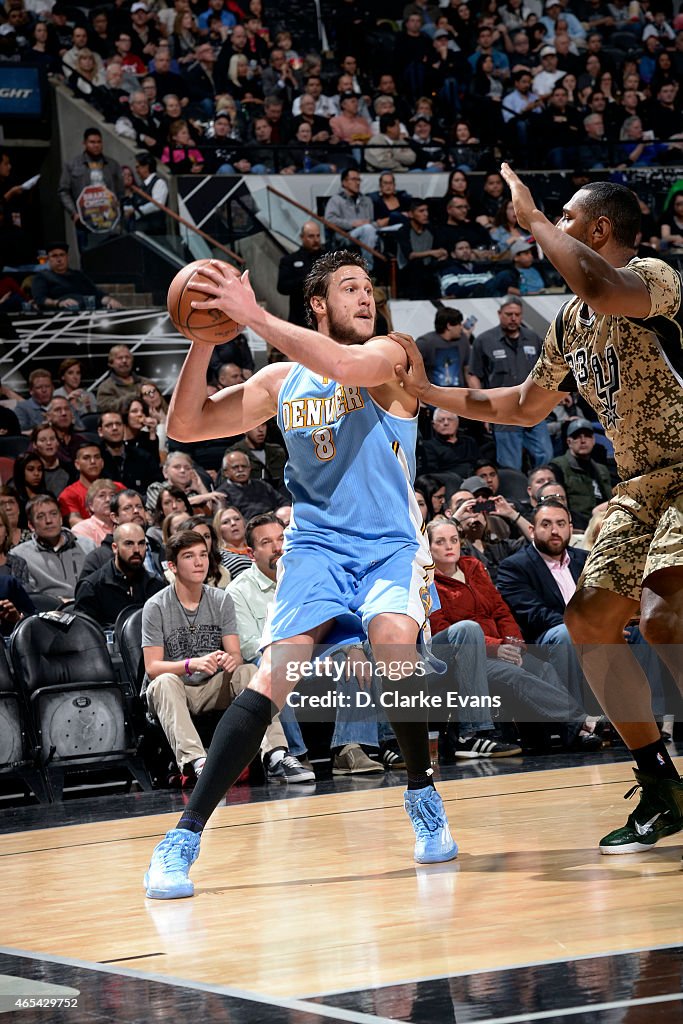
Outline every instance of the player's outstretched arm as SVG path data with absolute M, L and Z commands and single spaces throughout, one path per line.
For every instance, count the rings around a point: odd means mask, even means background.
M 502 163 L 501 174 L 509 186 L 518 223 L 533 234 L 546 256 L 562 276 L 572 292 L 581 298 L 598 314 L 646 317 L 651 313 L 651 300 L 648 290 L 640 277 L 625 267 L 616 268 L 597 251 L 553 225 L 537 207 L 530 191 L 507 164 Z M 608 241 L 611 224 L 607 217 L 599 217 L 592 228 L 596 233 L 596 243 L 600 245 Z M 572 215 L 571 211 L 564 210 L 563 220 Z
M 280 385 L 290 368 L 288 363 L 277 363 L 264 367 L 244 383 L 227 388 L 208 398 L 206 392 L 206 374 L 213 348 L 205 343 L 193 342 L 181 370 L 169 407 L 167 430 L 169 437 L 181 442 L 198 441 L 241 433 L 262 423 L 277 413 L 277 399 Z
M 408 360 L 408 370 L 399 364 L 395 368 L 396 375 L 404 389 L 423 403 L 451 411 L 462 417 L 489 422 L 521 426 L 532 426 L 542 421 L 560 401 L 560 394 L 542 389 L 529 377 L 520 385 L 490 389 L 474 389 L 436 386 L 429 381 L 420 352 L 413 339 L 408 336 L 394 332 L 391 337 L 396 339 L 404 349 Z
M 205 292 L 207 299 L 193 301 L 192 306 L 199 309 L 218 308 L 240 324 L 247 325 L 291 360 L 305 366 L 313 372 L 328 377 L 338 383 L 369 387 L 379 386 L 395 379 L 394 364 L 402 357 L 397 344 L 386 338 L 375 338 L 363 345 L 343 345 L 320 333 L 288 322 L 274 316 L 259 306 L 250 284 L 248 270 L 240 278 L 228 265 L 212 265 L 202 268 L 202 280 L 193 285 L 193 290 Z

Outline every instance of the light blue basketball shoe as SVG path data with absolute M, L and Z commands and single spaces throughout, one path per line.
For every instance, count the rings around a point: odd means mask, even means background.
M 194 886 L 189 877 L 189 870 L 199 854 L 201 834 L 185 829 L 175 829 L 168 832 L 163 840 L 158 844 L 153 852 L 149 867 L 144 879 L 147 897 L 155 899 L 175 899 L 194 896 Z
M 410 818 L 416 837 L 414 852 L 414 860 L 419 863 L 433 863 L 451 860 L 457 856 L 458 848 L 451 835 L 442 800 L 439 793 L 431 786 L 416 790 L 407 790 L 404 795 L 404 806 Z

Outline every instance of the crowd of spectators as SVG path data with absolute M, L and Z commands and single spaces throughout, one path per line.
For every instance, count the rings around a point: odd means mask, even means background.
M 75 221 L 80 245 L 87 241 L 74 203 L 92 169 L 119 201 L 125 230 L 164 231 L 163 213 L 131 190 L 137 183 L 164 203 L 169 191 L 155 170 L 159 161 L 173 174 L 340 173 L 341 191 L 328 202 L 328 218 L 362 242 L 397 254 L 406 297 L 535 294 L 559 283 L 515 220 L 507 192 L 495 171 L 502 157 L 520 167 L 563 168 L 595 176 L 683 162 L 683 127 L 680 83 L 683 70 L 683 15 L 674 16 L 670 0 L 520 0 L 434 4 L 421 0 L 395 12 L 379 1 L 342 0 L 326 20 L 330 47 L 322 52 L 315 33 L 258 0 L 174 0 L 140 0 L 84 9 L 49 0 L 9 0 L 0 11 L 0 60 L 37 64 L 64 81 L 138 149 L 135 166 L 120 167 L 89 145 L 66 165 L 59 192 L 64 208 Z M 670 194 L 661 208 L 645 209 L 644 242 L 655 249 L 680 248 L 682 217 Z M 443 200 L 427 203 L 407 191 L 397 194 L 393 174 L 409 172 L 452 172 Z M 375 195 L 364 195 L 359 171 L 385 172 Z M 492 172 L 480 188 L 467 179 L 472 171 Z M 19 201 L 12 187 L 0 198 L 6 205 Z
M 8 434 L 27 438 L 27 451 L 4 463 L 0 502 L 0 624 L 5 636 L 44 599 L 92 617 L 106 631 L 129 605 L 151 606 L 143 618 L 147 704 L 164 729 L 186 782 L 201 772 L 205 751 L 189 716 L 224 707 L 247 682 L 259 657 L 258 638 L 275 590 L 276 567 L 291 509 L 285 481 L 285 452 L 274 420 L 222 442 L 213 465 L 169 441 L 165 430 L 167 404 L 154 382 L 135 373 L 133 355 L 125 345 L 115 345 L 109 352 L 109 373 L 94 392 L 82 388 L 82 360 L 63 359 L 55 382 L 49 370 L 37 367 L 30 373 L 28 397 L 8 401 Z M 511 703 L 519 731 L 505 734 L 487 717 L 440 722 L 444 763 L 460 757 L 494 757 L 550 749 L 553 733 L 572 752 L 601 748 L 596 721 L 584 712 L 581 672 L 562 618 L 588 549 L 596 538 L 615 477 L 609 450 L 598 442 L 593 412 L 570 399 L 534 431 L 501 437 L 443 410 L 422 410 L 415 488 L 435 560 L 442 607 L 431 622 L 441 644 L 459 649 L 448 659 L 460 692 L 503 694 Z M 432 376 L 442 382 L 496 384 L 485 356 L 491 341 L 515 351 L 522 335 L 528 359 L 538 340 L 523 323 L 519 298 L 502 303 L 498 328 L 477 336 L 457 309 L 438 309 L 433 331 L 417 341 Z M 400 766 L 400 754 L 386 722 L 349 722 L 342 716 L 336 723 L 330 754 L 335 774 L 371 773 Z M 295 784 L 313 779 L 301 730 L 290 708 L 262 749 L 267 777 Z M 245 379 L 252 371 L 241 340 L 222 345 L 207 375 L 207 394 Z M 546 651 L 545 660 L 526 652 L 525 643 Z M 207 627 L 194 633 L 200 611 Z M 526 370 L 510 364 L 511 377 Z M 633 642 L 643 644 L 635 628 Z

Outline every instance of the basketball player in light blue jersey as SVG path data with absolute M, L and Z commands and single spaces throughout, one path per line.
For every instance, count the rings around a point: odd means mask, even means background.
M 217 727 L 203 772 L 176 828 L 156 847 L 144 882 L 150 898 L 169 899 L 193 895 L 189 869 L 198 855 L 201 832 L 220 799 L 258 752 L 264 731 L 298 680 L 290 666 L 312 659 L 314 645 L 323 642 L 332 624 L 351 614 L 361 618 L 378 665 L 402 662 L 401 694 L 415 693 L 422 678 L 416 646 L 420 631 L 427 628 L 433 568 L 412 486 L 418 403 L 401 388 L 394 366 L 407 363 L 403 347 L 392 337 L 373 337 L 375 321 L 373 289 L 363 260 L 345 251 L 322 256 L 314 265 L 305 285 L 305 299 L 318 332 L 282 321 L 258 306 L 246 273 L 241 279 L 228 265 L 218 263 L 202 272 L 208 281 L 197 286 L 196 308 L 219 308 L 238 323 L 248 325 L 293 361 L 268 365 L 246 381 L 206 398 L 205 380 L 212 349 L 205 343 L 192 343 L 169 408 L 168 434 L 180 441 L 197 441 L 244 432 L 277 415 L 289 454 L 284 478 L 293 497 L 293 514 L 279 571 L 273 610 L 263 638 L 263 658 L 248 688 L 235 699 Z M 406 763 L 409 783 L 404 803 L 415 832 L 414 858 L 421 863 L 447 861 L 458 854 L 430 768 L 427 722 L 405 721 L 402 713 L 386 709 Z

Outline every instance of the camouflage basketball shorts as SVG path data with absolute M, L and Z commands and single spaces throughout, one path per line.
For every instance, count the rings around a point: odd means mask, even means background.
M 639 601 L 643 584 L 649 575 L 661 569 L 683 565 L 683 464 L 652 471 L 618 485 L 609 504 L 605 520 L 576 587 L 597 587 Z

